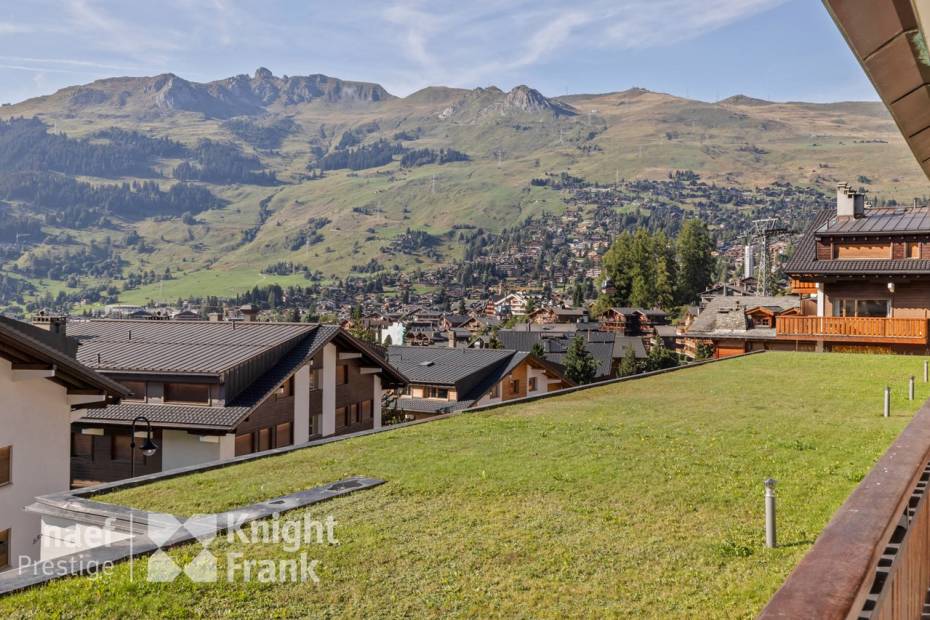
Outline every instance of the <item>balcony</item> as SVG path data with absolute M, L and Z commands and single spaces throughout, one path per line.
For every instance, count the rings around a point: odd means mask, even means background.
M 928 319 L 908 318 L 845 317 L 786 316 L 777 318 L 776 333 L 778 338 L 792 340 L 815 340 L 909 344 L 926 344 L 928 340 Z

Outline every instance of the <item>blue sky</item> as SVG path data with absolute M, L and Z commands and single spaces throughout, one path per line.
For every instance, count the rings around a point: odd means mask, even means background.
M 0 101 L 14 102 L 76 84 L 117 75 L 152 75 L 169 71 L 191 80 L 208 81 L 267 67 L 277 75 L 323 73 L 341 78 L 379 82 L 394 94 L 405 95 L 427 85 L 471 87 L 495 84 L 506 89 L 523 82 L 549 95 L 616 91 L 636 86 L 704 100 L 714 100 L 738 93 L 774 100 L 824 101 L 878 99 L 820 2 L 813 0 L 576 0 L 568 3 L 545 0 L 386 1 L 236 0 L 0 0 Z

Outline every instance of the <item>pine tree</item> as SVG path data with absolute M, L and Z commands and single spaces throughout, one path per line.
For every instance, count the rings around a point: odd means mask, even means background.
M 590 383 L 593 381 L 597 374 L 598 365 L 592 354 L 585 348 L 584 339 L 580 336 L 576 336 L 571 342 L 564 358 L 563 363 L 567 377 L 575 383 L 579 385 Z
M 625 377 L 634 375 L 639 373 L 639 364 L 635 356 L 635 352 L 633 347 L 627 347 L 622 358 L 618 371 L 618 375 L 621 377 Z
M 675 367 L 679 365 L 679 361 L 677 355 L 672 351 L 665 347 L 661 339 L 656 338 L 653 343 L 646 360 L 646 369 L 652 371 Z
M 532 347 L 530 353 L 539 358 L 543 358 L 545 355 L 545 350 L 541 342 L 535 342 Z
M 681 304 L 688 304 L 693 302 L 698 298 L 699 294 L 709 286 L 717 263 L 712 253 L 714 246 L 713 241 L 706 227 L 700 220 L 690 219 L 684 223 L 677 239 L 678 275 L 678 299 Z

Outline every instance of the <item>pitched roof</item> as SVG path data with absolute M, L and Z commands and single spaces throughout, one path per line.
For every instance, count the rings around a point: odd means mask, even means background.
M 774 337 L 775 330 L 770 328 L 753 328 L 745 316 L 746 311 L 761 306 L 777 306 L 786 310 L 800 306 L 800 298 L 791 296 L 717 296 L 710 300 L 704 310 L 695 319 L 687 331 L 687 336 L 741 336 Z
M 274 348 L 283 346 L 314 331 L 317 326 L 312 324 L 250 322 L 142 321 L 104 319 L 71 321 L 68 325 L 68 334 L 79 338 L 78 360 L 97 370 L 175 373 L 219 374 Z
M 452 385 L 490 366 L 502 363 L 512 357 L 515 351 L 500 349 L 440 348 L 407 346 L 390 346 L 388 350 L 388 360 L 413 383 Z
M 922 259 L 899 259 L 816 260 L 816 237 L 820 230 L 829 225 L 830 221 L 835 219 L 835 209 L 824 209 L 818 214 L 797 245 L 794 255 L 785 266 L 785 273 L 794 276 L 840 274 L 885 275 L 890 274 L 930 274 L 930 260 Z M 846 222 L 851 226 L 856 222 L 867 220 L 870 216 Z M 914 233 L 916 229 L 905 232 Z M 876 232 L 869 232 L 870 236 Z
M 829 212 L 834 215 L 816 229 L 816 233 L 833 236 L 838 235 L 861 235 L 866 234 L 870 236 L 896 234 L 930 233 L 930 213 L 925 207 L 909 208 L 894 207 L 866 208 L 863 217 L 853 218 L 838 218 L 832 208 Z
M 316 355 L 323 346 L 333 340 L 338 340 L 345 346 L 351 346 L 361 350 L 372 362 L 381 366 L 384 373 L 392 378 L 394 383 L 406 383 L 404 376 L 388 363 L 378 351 L 335 326 L 329 325 L 312 326 L 312 332 L 304 337 L 274 365 L 249 385 L 227 405 L 206 407 L 128 402 L 115 406 L 88 410 L 80 421 L 88 423 L 127 423 L 139 415 L 144 415 L 156 426 L 202 428 L 221 430 L 231 430 L 269 397 L 300 367 Z
M 130 395 L 129 390 L 120 384 L 92 370 L 50 343 L 47 332 L 31 325 L 5 317 L 0 317 L 0 355 L 14 363 L 46 363 L 57 368 L 56 376 L 50 380 L 75 388 L 99 390 L 111 397 L 120 398 Z

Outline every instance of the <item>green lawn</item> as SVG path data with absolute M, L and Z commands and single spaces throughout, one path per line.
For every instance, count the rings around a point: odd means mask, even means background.
M 918 383 L 918 403 L 905 401 L 907 375 L 921 373 L 921 357 L 769 353 L 669 374 L 343 442 L 111 494 L 105 501 L 182 514 L 222 510 L 357 474 L 385 478 L 388 484 L 310 508 L 315 517 L 335 516 L 338 546 L 311 545 L 310 556 L 321 561 L 321 585 L 193 584 L 184 577 L 170 585 L 146 583 L 138 564 L 134 583 L 125 564 L 98 579 L 73 578 L 0 600 L 0 616 L 121 617 L 712 617 L 727 618 L 755 616 L 806 551 L 837 508 L 930 393 L 930 386 Z M 780 549 L 766 550 L 762 543 L 762 480 L 770 475 L 778 479 Z M 881 389 L 887 383 L 894 387 L 893 418 L 881 418 Z M 241 547 L 251 558 L 290 556 L 276 546 Z M 180 559 L 191 560 L 200 547 L 185 547 L 172 552 Z M 211 549 L 222 553 L 235 545 L 218 540 Z

